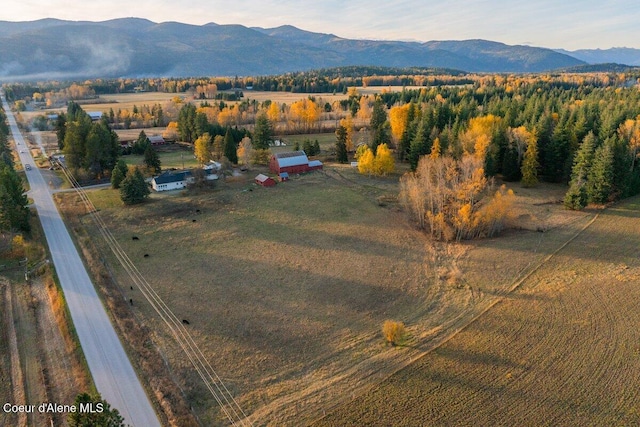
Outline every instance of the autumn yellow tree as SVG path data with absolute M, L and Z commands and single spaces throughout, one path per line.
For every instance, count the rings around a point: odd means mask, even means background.
M 312 100 L 307 98 L 293 103 L 290 107 L 289 114 L 290 112 L 290 118 L 296 125 L 298 129 L 307 132 L 313 128 L 320 118 L 321 111 L 319 105 Z
M 267 116 L 270 121 L 275 124 L 279 122 L 280 120 L 280 109 L 279 105 L 275 102 L 271 102 L 267 110 Z
M 389 114 L 389 119 L 391 130 L 392 137 L 393 137 L 396 144 L 397 145 L 406 129 L 409 110 L 410 104 L 405 104 L 401 106 L 394 106 L 390 109 Z
M 253 147 L 251 139 L 248 137 L 244 137 L 240 142 L 237 154 L 238 158 L 244 166 L 248 168 L 252 158 L 253 158 Z
M 395 168 L 395 160 L 393 155 L 391 151 L 386 144 L 380 144 L 377 148 L 375 157 L 373 163 L 374 163 L 373 168 L 374 174 L 379 175 L 385 176 L 389 174 L 394 172 Z
M 440 140 L 437 136 L 434 140 L 431 150 L 431 152 L 429 155 L 430 158 L 435 160 L 441 156 L 441 144 Z
M 170 141 L 174 141 L 178 139 L 178 123 L 174 121 L 168 123 L 167 128 L 163 131 L 162 135 L 164 139 Z
M 480 117 L 472 118 L 469 122 L 468 128 L 460 137 L 460 142 L 465 152 L 471 154 L 484 161 L 488 150 L 495 127 L 499 125 L 501 121 L 501 118 L 490 114 L 489 115 Z
M 635 164 L 640 153 L 640 116 L 638 120 L 628 119 L 623 123 L 622 123 L 618 129 L 618 134 L 621 139 L 627 141 L 629 146 L 631 162 L 630 168 L 632 171 L 635 167 Z
M 205 164 L 209 162 L 212 158 L 211 149 L 212 142 L 211 137 L 208 133 L 204 133 L 204 134 L 195 140 L 194 147 L 194 154 L 200 163 L 201 164 Z
M 371 119 L 372 112 L 371 105 L 373 101 L 367 96 L 361 96 L 359 103 L 359 109 L 357 114 L 357 118 L 364 122 L 368 123 Z
M 358 157 L 358 169 L 359 173 L 364 174 L 370 175 L 374 174 L 375 167 L 374 164 L 375 157 L 371 149 L 367 146 L 363 145 L 363 150 L 359 149 L 361 152 Z
M 406 334 L 406 330 L 405 326 L 403 322 L 390 320 L 387 320 L 383 323 L 382 332 L 386 342 L 394 346 L 402 342 Z
M 385 176 L 395 171 L 395 160 L 393 154 L 386 144 L 382 144 L 377 147 L 375 155 L 369 147 L 365 145 L 360 146 L 357 153 L 358 165 L 358 170 L 361 174 Z
M 349 115 L 345 118 L 341 119 L 340 125 L 346 129 L 346 147 L 348 152 L 354 152 L 354 141 L 355 129 L 352 117 Z
M 491 182 L 485 177 L 482 160 L 472 154 L 466 153 L 459 161 L 447 156 L 434 157 L 422 156 L 415 172 L 406 174 L 400 180 L 400 200 L 407 211 L 417 222 L 419 227 L 425 229 L 435 240 L 460 240 L 493 235 L 499 232 L 506 226 L 514 197 L 513 193 L 504 187 L 494 193 L 491 187 Z

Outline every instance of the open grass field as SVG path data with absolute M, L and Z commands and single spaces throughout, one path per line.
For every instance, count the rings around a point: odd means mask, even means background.
M 91 195 L 118 241 L 178 317 L 189 320 L 191 332 L 204 353 L 255 425 L 304 425 L 318 419 L 338 404 L 345 404 L 442 343 L 489 308 L 578 231 L 594 214 L 566 212 L 556 203 L 564 189 L 545 185 L 537 189 L 516 189 L 515 219 L 521 229 L 489 241 L 447 245 L 430 242 L 413 229 L 391 200 L 397 192 L 397 178 L 369 180 L 347 167 L 329 167 L 325 172 L 309 174 L 269 189 L 254 186 L 250 181 L 222 184 L 210 191 L 156 195 L 146 204 L 123 209 L 110 190 L 94 191 Z M 133 310 L 155 333 L 156 342 L 170 364 L 201 421 L 207 425 L 225 425 L 218 407 L 138 292 L 130 290 L 128 280 L 112 265 L 125 297 L 134 299 Z M 410 332 L 404 347 L 385 347 L 380 330 L 385 319 L 402 320 Z M 113 257 L 103 248 L 106 259 L 113 264 Z M 538 227 L 549 230 L 545 233 L 535 232 Z
M 640 421 L 640 393 L 638 386 L 640 371 L 640 313 L 637 302 L 640 296 L 640 199 L 636 197 L 601 212 L 592 224 L 579 221 L 584 231 L 531 274 L 515 291 L 445 344 L 389 378 L 369 392 L 340 407 L 314 425 L 319 426 L 404 425 L 520 425 L 638 425 Z M 475 271 L 468 280 L 473 284 L 482 270 L 471 255 L 461 272 Z M 496 243 L 484 242 L 481 247 L 491 248 L 504 257 L 510 255 Z M 494 268 L 487 258 L 484 269 Z
M 192 150 L 182 149 L 177 149 L 169 151 L 165 151 L 164 149 L 157 150 L 161 163 L 162 168 L 163 170 L 171 168 L 181 169 L 186 168 L 193 168 L 198 166 L 198 161 L 194 157 Z M 144 165 L 144 155 L 139 155 L 131 154 L 120 157 L 123 160 L 129 165 Z

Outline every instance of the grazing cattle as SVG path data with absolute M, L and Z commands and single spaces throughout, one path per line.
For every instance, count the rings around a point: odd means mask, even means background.
M 200 213 L 201 212 L 200 209 L 196 209 L 196 213 Z
M 148 258 L 149 256 L 149 254 L 144 254 L 144 258 Z
M 191 221 L 195 223 L 195 222 L 198 220 L 194 219 Z
M 130 301 L 130 305 L 133 305 L 133 301 L 130 297 L 129 303 Z
M 133 235 L 132 240 L 136 241 L 140 239 L 136 236 L 134 236 Z
M 130 286 L 130 289 L 133 290 L 133 286 Z
M 186 319 L 182 319 L 182 323 L 186 325 L 188 325 L 191 323 Z

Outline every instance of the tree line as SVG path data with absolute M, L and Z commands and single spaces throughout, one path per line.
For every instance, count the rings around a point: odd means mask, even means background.
M 28 200 L 26 196 L 23 181 L 15 169 L 13 153 L 8 141 L 9 129 L 5 112 L 0 108 L 0 231 L 12 233 L 29 233 L 30 231 Z

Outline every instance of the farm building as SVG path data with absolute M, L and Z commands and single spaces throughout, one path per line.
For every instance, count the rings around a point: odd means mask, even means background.
M 101 120 L 103 113 L 98 111 L 89 111 L 87 113 L 93 122 L 96 122 Z
M 255 182 L 260 185 L 266 187 L 271 187 L 276 185 L 276 183 L 274 179 L 267 176 L 263 174 L 260 174 L 255 177 Z
M 167 191 L 186 188 L 188 184 L 194 183 L 195 179 L 192 172 L 188 170 L 177 172 L 169 171 L 165 172 L 151 180 L 152 187 L 156 192 Z M 215 170 L 211 169 L 204 169 L 205 179 L 208 181 L 217 180 L 219 177 Z
M 193 182 L 193 177 L 191 171 L 184 171 L 175 173 L 170 171 L 167 171 L 158 176 L 153 178 L 151 182 L 153 190 L 159 192 L 186 188 L 187 184 Z
M 160 135 L 151 135 L 153 136 L 148 136 L 148 138 L 152 146 L 164 145 L 166 142 L 164 138 Z
M 303 173 L 315 170 L 322 169 L 322 162 L 315 160 L 310 162 L 305 152 L 303 151 L 290 152 L 276 153 L 271 157 L 269 167 L 272 172 L 278 174 L 285 172 L 290 174 Z

